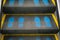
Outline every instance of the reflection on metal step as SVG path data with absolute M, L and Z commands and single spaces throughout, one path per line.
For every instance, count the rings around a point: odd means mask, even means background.
M 20 17 L 18 20 L 18 25 L 21 29 L 23 27 L 24 23 L 24 17 Z
M 41 22 L 40 18 L 36 16 L 34 19 L 34 20 L 36 27 L 41 27 Z
M 9 5 L 12 6 L 14 5 L 15 0 L 9 0 Z
M 36 37 L 36 40 L 41 40 L 40 37 Z
M 24 0 L 19 0 L 19 5 L 23 6 L 22 5 L 24 4 Z
M 46 40 L 51 40 L 51 38 L 47 37 Z
M 13 26 L 14 18 L 15 17 L 10 17 L 12 18 L 9 18 L 8 22 L 8 26 L 9 28 Z
M 51 22 L 49 18 L 50 17 L 45 16 L 44 19 L 44 20 L 46 27 L 52 27 Z
M 19 40 L 23 40 L 23 37 L 20 37 Z
M 34 0 L 35 7 L 36 6 L 40 5 L 39 4 L 39 0 Z
M 44 4 L 45 5 L 49 5 L 49 4 L 48 0 L 42 0 Z

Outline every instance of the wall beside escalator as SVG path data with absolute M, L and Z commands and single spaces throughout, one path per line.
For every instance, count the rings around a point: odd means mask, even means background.
M 60 0 L 57 0 L 58 9 L 59 15 L 59 26 L 60 24 Z M 60 40 L 60 32 L 58 33 L 59 35 L 59 40 Z
M 1 23 L 1 15 L 2 17 L 1 12 L 1 6 L 2 0 L 0 0 L 0 25 Z

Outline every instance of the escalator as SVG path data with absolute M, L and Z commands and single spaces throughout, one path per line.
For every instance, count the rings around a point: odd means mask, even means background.
M 59 40 L 58 37 L 57 33 L 59 32 L 59 24 L 57 19 L 58 15 L 55 14 L 59 14 L 55 11 L 57 10 L 57 6 L 56 2 L 57 4 L 56 0 L 3 0 L 2 3 L 2 15 L 3 13 L 1 24 L 0 30 L 1 28 L 0 32 L 1 30 L 1 34 L 3 34 L 1 40 Z

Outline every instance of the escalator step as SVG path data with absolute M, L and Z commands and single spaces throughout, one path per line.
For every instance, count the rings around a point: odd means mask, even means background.
M 30 15 L 32 16 L 26 15 L 27 16 L 21 15 L 12 15 L 14 16 L 10 15 L 7 15 L 4 20 L 3 27 L 2 25 L 3 29 L 2 27 L 3 33 L 13 33 L 11 34 L 15 33 L 14 34 L 17 33 L 17 34 L 24 33 L 28 33 L 26 34 L 31 33 L 44 33 L 42 34 L 48 33 L 49 35 L 50 32 L 55 33 L 57 33 L 59 29 L 58 28 L 53 17 L 50 15 L 51 16 L 47 15 Z M 13 31 L 13 29 L 14 29 L 14 30 Z M 47 29 L 48 29 L 48 30 L 47 31 Z M 51 29 L 52 29 L 52 30 L 51 31 Z M 15 32 L 15 31 L 16 31 L 17 32 Z
M 56 7 L 57 6 L 53 4 L 52 1 L 53 0 L 8 0 L 8 2 L 7 0 L 3 6 L 3 12 L 6 12 L 3 14 L 10 14 L 10 13 L 14 14 L 18 13 L 16 14 L 24 14 L 22 13 L 28 14 L 28 13 L 32 14 L 37 13 L 37 14 L 41 13 L 39 14 L 44 13 L 50 13 L 48 14 L 52 13 L 51 14 L 55 12 Z

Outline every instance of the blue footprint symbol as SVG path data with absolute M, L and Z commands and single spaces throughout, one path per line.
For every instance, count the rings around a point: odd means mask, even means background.
M 51 40 L 51 38 L 47 37 L 46 40 Z
M 23 6 L 22 5 L 24 4 L 24 0 L 19 0 L 19 5 Z
M 9 38 L 9 40 L 14 40 L 11 38 Z
M 12 6 L 14 5 L 15 0 L 9 0 L 9 5 Z
M 9 28 L 13 27 L 14 17 L 10 17 L 12 18 L 9 18 L 8 22 L 8 26 Z
M 35 17 L 34 20 L 36 27 L 41 27 L 41 21 L 39 17 Z
M 52 27 L 51 22 L 49 18 L 50 17 L 45 16 L 44 19 L 45 25 L 48 27 Z
M 41 38 L 40 37 L 36 37 L 36 40 L 41 40 Z
M 24 22 L 24 17 L 20 17 L 18 20 L 18 24 L 19 22 L 18 26 L 21 28 L 23 28 Z
M 35 7 L 36 6 L 40 5 L 39 4 L 39 0 L 34 0 Z
M 43 1 L 44 5 L 48 6 L 46 5 L 49 5 L 49 1 L 47 0 L 42 0 L 42 3 Z
M 20 37 L 19 40 L 23 40 L 23 37 Z

